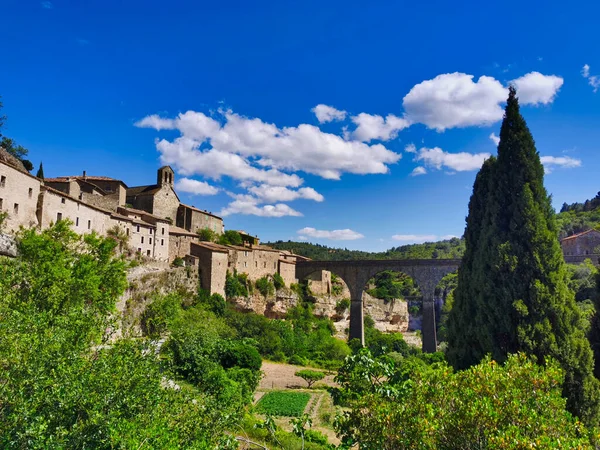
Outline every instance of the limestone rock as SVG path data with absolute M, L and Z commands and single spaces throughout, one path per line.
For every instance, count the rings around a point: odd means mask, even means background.
M 0 234 L 0 255 L 12 257 L 17 257 L 17 246 L 15 238 L 13 236 L 6 234 Z

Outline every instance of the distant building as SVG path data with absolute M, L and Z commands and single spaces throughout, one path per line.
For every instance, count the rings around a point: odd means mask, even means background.
M 600 256 L 600 231 L 594 229 L 590 229 L 583 232 L 565 238 L 561 240 L 561 245 L 564 257 L 567 262 L 581 262 L 587 257 L 593 260 L 594 264 L 598 262 L 598 256 Z

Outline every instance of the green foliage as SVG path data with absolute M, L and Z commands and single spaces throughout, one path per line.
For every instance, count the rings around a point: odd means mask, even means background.
M 465 368 L 477 364 L 487 353 L 500 362 L 506 360 L 508 354 L 522 352 L 535 357 L 541 364 L 548 358 L 557 358 L 565 372 L 563 390 L 569 410 L 588 424 L 597 423 L 599 417 L 600 383 L 592 374 L 593 357 L 573 295 L 568 288 L 568 277 L 558 239 L 555 220 L 549 197 L 543 185 L 543 168 L 532 137 L 520 112 L 515 90 L 511 88 L 501 131 L 497 157 L 486 160 L 476 179 L 470 203 L 465 234 L 466 250 L 458 275 L 458 285 L 454 293 L 454 304 L 448 320 L 448 359 L 457 368 Z
M 256 412 L 276 416 L 298 417 L 302 415 L 310 398 L 310 394 L 306 393 L 285 391 L 274 391 L 264 394 L 263 396 L 256 405 Z
M 255 285 L 258 291 L 266 298 L 266 297 L 274 295 L 275 291 L 275 287 L 273 283 L 268 276 L 264 276 L 256 280 Z
M 36 174 L 36 177 L 42 179 L 42 180 L 44 179 L 44 175 L 43 164 L 41 161 L 38 170 Z
M 185 263 L 184 259 L 180 257 L 177 257 L 173 260 L 172 265 L 175 267 L 182 267 L 186 264 Z
M 376 298 L 381 299 L 387 302 L 396 299 L 402 299 L 408 296 L 414 297 L 420 295 L 420 290 L 416 287 L 412 278 L 402 273 L 391 271 L 384 271 L 379 273 L 367 283 L 375 285 L 375 288 L 367 290 L 368 294 Z
M 155 348 L 146 341 L 123 339 L 109 345 L 107 331 L 115 327 L 110 315 L 126 285 L 124 262 L 114 256 L 115 241 L 93 235 L 79 236 L 70 229 L 68 221 L 61 221 L 45 231 L 25 230 L 20 237 L 18 258 L 5 261 L 0 266 L 0 365 L 2 369 L 0 420 L 0 448 L 64 449 L 68 448 L 215 448 L 227 438 L 222 431 L 236 420 L 235 411 L 222 404 L 217 405 L 212 397 L 195 390 L 166 388 L 162 383 L 167 373 L 155 355 Z
M 176 320 L 180 316 L 182 299 L 178 294 L 172 293 L 165 296 L 156 295 L 151 303 L 145 309 L 141 316 L 141 327 L 143 332 L 147 335 L 152 337 L 156 337 L 161 335 L 167 331 L 168 326 Z
M 341 280 L 340 277 L 333 273 L 331 273 L 331 294 L 334 296 L 338 296 L 342 295 L 343 291 L 343 285 Z
M 9 216 L 8 212 L 4 211 L 3 211 L 1 212 L 0 213 L 0 232 L 3 232 L 7 219 L 8 221 Z
M 393 248 L 383 252 L 369 252 L 359 251 L 337 248 L 332 248 L 319 244 L 314 244 L 305 242 L 279 241 L 266 243 L 266 245 L 279 250 L 286 250 L 296 254 L 316 260 L 349 260 L 372 259 L 412 259 L 461 258 L 464 252 L 464 240 L 457 238 L 430 243 L 405 245 Z
M 336 303 L 335 309 L 338 314 L 342 314 L 347 311 L 350 307 L 351 302 L 349 298 L 345 298 L 340 300 Z
M 282 276 L 277 272 L 273 274 L 273 282 L 275 289 L 279 290 L 285 287 L 285 282 Z
M 259 371 L 262 364 L 262 359 L 254 344 L 247 340 L 243 340 L 241 341 L 224 341 L 219 343 L 217 352 L 221 365 L 227 369 L 235 367 L 243 369 L 249 369 L 253 371 Z
M 216 242 L 219 238 L 218 234 L 215 231 L 208 227 L 204 227 L 206 228 L 198 229 L 197 232 L 198 237 L 199 235 L 199 240 L 201 241 Z
M 294 375 L 303 379 L 307 382 L 308 388 L 311 388 L 314 383 L 323 379 L 326 376 L 323 372 L 306 369 L 298 371 Z
M 249 287 L 251 286 L 248 281 L 248 274 L 238 274 L 235 268 L 233 274 L 227 271 L 226 276 L 225 290 L 226 298 L 230 299 L 238 297 L 246 297 L 249 295 L 250 291 Z
M 243 245 L 243 241 L 240 233 L 234 230 L 227 230 L 218 237 L 218 243 L 222 245 L 234 245 L 239 246 Z
M 455 373 L 444 363 L 427 364 L 410 359 L 397 366 L 382 358 L 373 358 L 366 349 L 348 359 L 336 378 L 341 387 L 334 393 L 346 402 L 349 409 L 336 418 L 335 427 L 342 440 L 341 448 L 347 449 L 359 442 L 361 448 L 394 449 L 466 449 L 483 448 L 506 449 L 537 448 L 574 448 L 591 449 L 590 436 L 584 425 L 574 419 L 565 409 L 566 400 L 561 396 L 562 372 L 558 363 L 548 358 L 546 367 L 536 365 L 523 354 L 509 356 L 503 366 L 487 358 L 471 369 Z
M 117 225 L 116 225 L 107 230 L 107 236 L 112 239 L 117 243 L 118 248 L 121 253 L 127 248 L 129 241 L 129 236 L 124 229 Z

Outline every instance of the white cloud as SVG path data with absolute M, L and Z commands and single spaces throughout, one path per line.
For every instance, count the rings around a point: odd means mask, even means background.
M 175 187 L 176 190 L 197 195 L 214 195 L 218 193 L 219 189 L 205 182 L 191 179 L 187 178 L 182 178 L 176 182 Z
M 220 215 L 224 217 L 234 214 L 251 215 L 266 217 L 275 217 L 277 218 L 287 216 L 302 216 L 302 214 L 287 205 L 282 203 L 278 203 L 274 205 L 268 205 L 258 206 L 257 199 L 251 198 L 247 198 L 250 196 L 240 196 L 220 211 Z
M 424 148 L 419 150 L 414 159 L 416 161 L 423 161 L 425 165 L 439 170 L 443 168 L 447 168 L 458 172 L 476 170 L 480 169 L 484 161 L 492 155 L 489 153 L 481 153 L 473 154 L 465 152 L 455 153 L 444 152 L 440 147 L 430 148 Z
M 553 75 L 544 75 L 538 72 L 534 71 L 510 82 L 516 87 L 520 104 L 528 104 L 535 105 L 552 103 L 556 95 L 564 82 L 563 78 Z
M 316 106 L 310 110 L 316 115 L 317 119 L 321 124 L 333 121 L 340 121 L 345 119 L 347 112 L 342 110 L 339 110 L 333 107 L 324 104 L 320 104 Z
M 499 136 L 492 132 L 489 136 L 489 139 L 493 141 L 496 146 L 498 146 L 500 141 L 500 140 Z
M 416 153 L 417 150 L 415 145 L 413 143 L 409 143 L 411 144 L 406 145 L 404 149 L 405 152 L 410 153 Z
M 298 199 L 304 199 L 313 200 L 317 202 L 321 202 L 324 201 L 324 197 L 312 188 L 308 187 L 301 188 L 297 190 L 292 190 L 282 186 L 273 186 L 264 184 L 262 185 L 249 187 L 248 191 L 259 199 L 261 203 L 265 202 L 270 203 L 281 201 L 289 202 Z
M 397 137 L 398 131 L 408 127 L 410 124 L 406 119 L 390 114 L 384 118 L 379 115 L 372 115 L 365 113 L 361 113 L 351 118 L 357 127 L 351 134 L 352 138 L 360 141 L 367 142 L 374 140 L 388 141 Z
M 365 237 L 363 235 L 350 229 L 330 230 L 332 231 L 324 230 L 319 230 L 310 227 L 306 227 L 298 231 L 298 235 L 302 238 L 309 238 L 307 237 L 335 240 L 355 240 L 360 239 Z
M 294 174 L 284 173 L 302 171 L 320 176 L 327 179 L 339 179 L 343 173 L 366 174 L 380 174 L 389 172 L 388 165 L 396 163 L 402 156 L 389 150 L 381 144 L 369 145 L 361 142 L 344 140 L 341 136 L 323 132 L 317 127 L 306 124 L 290 127 L 279 128 L 256 118 L 252 120 L 229 111 L 219 111 L 220 122 L 200 112 L 188 111 L 173 119 L 166 119 L 150 115 L 135 124 L 140 127 L 154 128 L 158 130 L 176 128 L 183 135 L 171 141 L 161 140 L 156 143 L 162 162 L 173 166 L 184 175 L 202 175 L 215 179 L 224 175 L 240 180 L 249 180 L 274 185 L 299 186 L 303 180 Z
M 582 76 L 588 80 L 589 85 L 593 87 L 593 93 L 597 92 L 598 88 L 600 88 L 600 79 L 599 77 L 594 75 L 590 75 L 590 66 L 587 64 L 585 64 L 582 69 Z
M 413 243 L 434 242 L 439 238 L 435 235 L 426 235 L 404 234 L 398 234 L 392 236 L 392 240 L 400 241 L 408 243 Z
M 576 168 L 581 166 L 582 164 L 581 160 L 575 158 L 567 157 L 543 156 L 539 158 L 544 166 L 545 173 L 548 174 L 552 172 L 556 168 Z
M 411 172 L 411 176 L 417 176 L 427 174 L 427 172 L 425 168 L 420 166 L 418 167 L 417 167 Z
M 499 105 L 507 99 L 507 90 L 501 83 L 492 77 L 482 76 L 474 83 L 472 74 L 456 73 L 441 74 L 431 80 L 427 80 L 415 85 L 403 99 L 403 105 L 406 112 L 406 117 L 409 121 L 421 123 L 432 129 L 442 131 L 448 128 L 488 125 L 500 120 L 503 116 L 503 108 Z

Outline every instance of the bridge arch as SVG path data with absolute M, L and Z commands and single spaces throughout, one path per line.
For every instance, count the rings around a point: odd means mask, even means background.
M 302 280 L 312 273 L 319 270 L 326 270 L 334 273 L 344 280 L 350 290 L 351 298 L 349 339 L 359 339 L 364 346 L 364 317 L 362 295 L 367 282 L 378 273 L 387 270 L 402 272 L 411 277 L 420 288 L 423 296 L 423 321 L 422 325 L 423 351 L 428 352 L 436 351 L 437 346 L 434 298 L 435 288 L 446 274 L 456 271 L 460 264 L 460 260 L 451 259 L 433 259 L 429 260 L 363 260 L 341 261 L 299 261 L 296 265 L 296 279 Z

